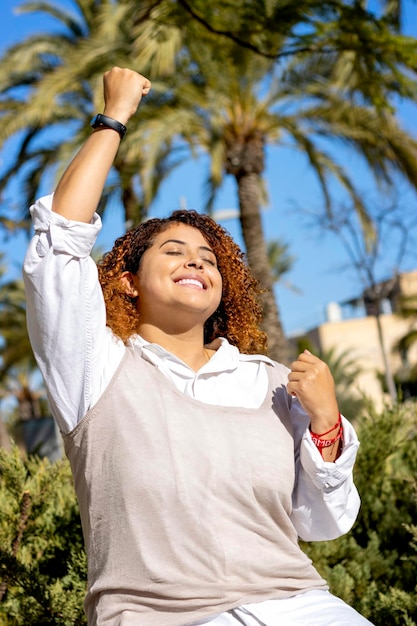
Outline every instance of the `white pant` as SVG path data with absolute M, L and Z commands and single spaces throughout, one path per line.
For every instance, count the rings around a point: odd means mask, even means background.
M 355 610 L 340 599 L 326 591 L 310 591 L 289 598 L 269 601 L 253 604 L 247 604 L 205 620 L 193 623 L 188 626 L 196 626 L 206 624 L 210 626 L 237 626 L 241 625 L 248 626 L 372 626 L 372 624 Z

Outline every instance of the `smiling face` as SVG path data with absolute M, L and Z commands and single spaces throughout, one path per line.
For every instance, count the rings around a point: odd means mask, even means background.
M 138 305 L 141 323 L 148 324 L 167 324 L 174 325 L 204 323 L 214 312 L 220 303 L 222 292 L 222 279 L 218 269 L 215 254 L 199 230 L 186 224 L 174 224 L 156 236 L 153 244 L 143 255 L 138 272 L 134 277 L 134 284 L 139 295 Z

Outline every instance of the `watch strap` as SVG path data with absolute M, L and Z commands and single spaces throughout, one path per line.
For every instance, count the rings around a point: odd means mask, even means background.
M 126 133 L 127 127 L 120 122 L 110 117 L 103 114 L 96 114 L 91 121 L 90 126 L 95 129 L 96 128 L 109 128 L 115 130 L 119 134 L 122 139 Z

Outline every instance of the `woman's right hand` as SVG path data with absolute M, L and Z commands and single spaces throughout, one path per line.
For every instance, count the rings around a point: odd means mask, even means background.
M 126 125 L 131 116 L 135 113 L 143 96 L 148 94 L 151 88 L 151 82 L 144 76 L 132 70 L 115 66 L 103 75 L 105 108 L 104 114 Z
M 53 200 L 53 211 L 68 219 L 83 222 L 90 222 L 100 200 L 107 177 L 119 148 L 121 137 L 115 130 L 102 127 L 91 133 L 87 140 L 67 168 L 57 186 Z M 132 70 L 114 67 L 103 75 L 105 107 L 104 114 L 127 126 L 128 119 L 136 112 L 143 95 L 147 94 L 152 86 L 148 79 Z

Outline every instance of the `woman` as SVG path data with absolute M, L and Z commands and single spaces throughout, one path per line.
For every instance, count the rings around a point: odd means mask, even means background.
M 130 70 L 114 68 L 104 76 L 105 113 L 92 121 L 94 130 L 61 179 L 54 194 L 40 200 L 31 208 L 36 232 L 25 259 L 24 271 L 28 302 L 28 325 L 33 348 L 47 385 L 51 408 L 63 435 L 66 452 L 72 467 L 88 557 L 88 590 L 85 605 L 89 626 L 180 626 L 202 624 L 218 625 L 364 625 L 370 622 L 328 592 L 327 586 L 298 545 L 298 536 L 307 541 L 336 538 L 350 529 L 356 518 L 360 502 L 351 477 L 358 443 L 351 425 L 339 416 L 333 380 L 327 366 L 309 352 L 302 353 L 289 369 L 264 356 L 266 337 L 258 328 L 257 288 L 238 248 L 226 232 L 209 217 L 181 210 L 162 220 L 150 220 L 119 239 L 97 268 L 88 256 L 101 224 L 95 211 L 127 123 L 150 88 L 149 80 Z

